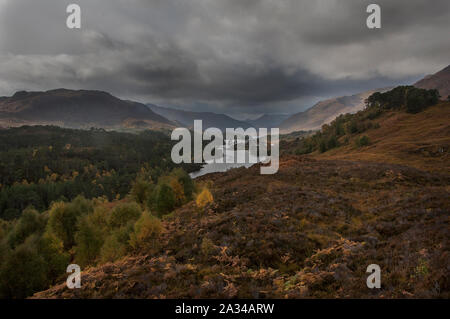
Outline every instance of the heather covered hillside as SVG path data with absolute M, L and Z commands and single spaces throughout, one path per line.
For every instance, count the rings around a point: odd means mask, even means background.
M 415 87 L 426 89 L 438 89 L 439 93 L 443 99 L 447 99 L 450 95 L 450 64 L 447 67 L 434 74 L 427 76 L 414 84 Z
M 373 297 L 388 298 L 449 297 L 450 287 L 447 268 L 449 263 L 449 199 L 448 187 L 450 180 L 448 173 L 431 173 L 400 165 L 354 161 L 318 161 L 302 156 L 285 156 L 282 161 L 279 174 L 260 176 L 258 167 L 237 169 L 204 177 L 203 181 L 211 184 L 213 201 L 204 206 L 191 202 L 163 218 L 157 246 L 141 250 L 120 260 L 84 270 L 82 289 L 68 290 L 64 282 L 48 290 L 37 294 L 34 298 L 201 298 L 296 298 Z M 373 263 L 380 264 L 382 271 L 382 289 L 373 291 L 366 288 L 366 267 Z
M 409 87 L 399 87 L 385 93 L 374 93 L 367 101 L 367 108 L 355 114 L 345 114 L 338 117 L 329 124 L 323 126 L 320 131 L 303 139 L 287 140 L 283 142 L 285 153 L 294 154 L 310 154 L 318 158 L 327 159 L 369 160 L 377 162 L 384 162 L 404 164 L 423 169 L 432 170 L 440 170 L 448 164 L 448 157 L 450 142 L 450 104 L 446 102 L 438 102 L 436 90 L 426 90 Z

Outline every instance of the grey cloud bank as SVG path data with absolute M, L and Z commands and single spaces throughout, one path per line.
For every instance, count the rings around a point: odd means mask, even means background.
M 434 1 L 375 1 L 382 7 L 382 30 L 368 30 L 365 24 L 367 6 L 371 1 L 352 0 L 348 1 L 328 0 L 309 1 L 291 0 L 156 0 L 106 1 L 92 0 L 60 1 L 0 0 L 0 95 L 9 95 L 18 90 L 44 90 L 62 87 L 106 90 L 120 97 L 170 106 L 177 105 L 191 110 L 224 112 L 229 114 L 276 113 L 292 113 L 302 110 L 318 99 L 403 83 L 410 83 L 427 73 L 438 71 L 449 63 L 450 2 L 446 0 Z M 77 2 L 82 8 L 82 30 L 70 30 L 65 27 L 66 7 L 71 2 Z

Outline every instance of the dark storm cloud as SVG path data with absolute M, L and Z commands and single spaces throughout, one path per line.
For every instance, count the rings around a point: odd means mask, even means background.
M 119 1 L 82 0 L 72 1 L 40 0 L 0 0 L 0 95 L 8 95 L 17 90 L 41 90 L 59 87 L 96 89 L 105 90 L 121 97 L 169 105 L 178 105 L 192 109 L 237 113 L 296 112 L 320 98 L 410 82 L 426 73 L 434 72 L 449 64 L 450 44 L 448 40 L 450 15 L 450 2 L 446 0 L 436 1 L 376 1 L 382 8 L 382 30 L 368 30 L 365 25 L 367 1 L 318 0 L 314 1 L 286 0 L 141 0 Z M 73 1 L 82 7 L 82 29 L 77 31 L 65 28 L 66 6 Z

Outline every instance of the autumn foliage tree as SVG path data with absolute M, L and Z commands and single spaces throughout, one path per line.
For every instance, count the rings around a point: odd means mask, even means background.
M 214 202 L 213 201 L 213 196 L 210 191 L 206 188 L 204 188 L 197 196 L 196 200 L 196 204 L 198 208 L 203 208 L 210 203 Z

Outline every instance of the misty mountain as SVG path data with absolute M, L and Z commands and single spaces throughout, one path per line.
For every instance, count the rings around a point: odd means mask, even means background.
M 32 92 L 20 91 L 9 97 L 0 97 L 0 122 L 5 126 L 16 126 L 26 124 L 30 125 L 37 124 L 52 124 L 64 127 L 77 128 L 88 128 L 92 127 L 113 128 L 125 127 L 130 128 L 161 128 L 172 127 L 174 123 L 160 115 L 154 113 L 143 104 L 119 99 L 106 92 L 98 91 L 57 89 L 44 92 Z
M 247 128 L 253 126 L 246 122 L 237 120 L 230 117 L 224 114 L 220 114 L 209 112 L 194 112 L 163 107 L 158 106 L 151 104 L 147 104 L 150 109 L 154 112 L 172 121 L 180 123 L 183 126 L 190 128 L 194 126 L 194 120 L 203 120 L 203 129 L 210 127 L 215 127 L 224 130 L 227 128 L 240 128 L 238 127 Z
M 415 83 L 414 86 L 425 89 L 437 89 L 440 94 L 442 99 L 447 99 L 450 94 L 450 65 L 435 74 L 426 76 L 421 80 Z
M 252 125 L 257 128 L 266 128 L 279 127 L 282 122 L 288 118 L 289 118 L 289 115 L 283 114 L 263 114 L 263 115 L 254 120 L 247 120 L 246 122 L 250 123 Z
M 365 105 L 364 100 L 373 93 L 377 91 L 383 91 L 381 90 L 373 90 L 349 96 L 343 96 L 329 99 L 319 102 L 309 109 L 303 112 L 296 113 L 281 123 L 280 130 L 283 133 L 291 133 L 289 132 L 304 130 L 304 131 L 320 129 L 323 124 L 329 123 L 341 114 L 350 113 L 355 113 L 363 109 Z

